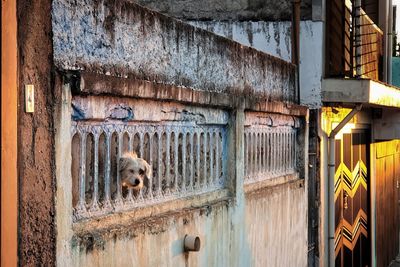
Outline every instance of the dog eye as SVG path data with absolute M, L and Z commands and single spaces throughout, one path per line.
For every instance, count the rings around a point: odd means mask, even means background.
M 134 170 L 130 170 L 130 173 L 134 173 Z
M 144 175 L 144 173 L 145 173 L 143 169 L 140 169 L 139 172 L 140 175 Z

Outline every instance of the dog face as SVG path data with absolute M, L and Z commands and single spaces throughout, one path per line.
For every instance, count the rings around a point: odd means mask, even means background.
M 120 171 L 120 175 L 122 183 L 122 186 L 138 191 L 143 188 L 145 184 L 148 188 L 148 182 L 151 177 L 151 167 L 146 161 L 142 159 L 137 157 L 136 153 L 125 153 L 119 160 Z

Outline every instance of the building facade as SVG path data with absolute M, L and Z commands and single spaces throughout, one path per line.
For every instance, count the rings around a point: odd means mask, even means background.
M 7 240 L 2 239 L 2 265 L 11 266 L 239 266 L 307 266 L 308 109 L 297 104 L 298 95 L 296 66 L 286 61 L 128 1 L 6 1 L 12 10 L 15 40 L 9 44 L 17 47 L 18 53 L 10 54 L 18 68 L 10 70 L 17 76 L 7 94 L 17 97 L 16 125 L 10 124 L 7 129 L 16 131 L 3 136 L 16 156 L 9 158 L 9 165 L 4 165 L 9 152 L 2 150 L 2 172 L 8 170 L 7 180 L 2 180 L 2 197 L 9 192 L 16 192 L 8 203 L 2 200 L 2 214 L 16 221 L 2 221 L 2 234 L 8 232 L 8 237 L 18 241 L 18 247 L 5 247 Z M 134 151 L 152 166 L 151 182 L 140 194 L 122 188 L 119 158 L 126 151 Z M 198 252 L 185 252 L 184 241 L 187 235 L 199 238 L 201 244 Z

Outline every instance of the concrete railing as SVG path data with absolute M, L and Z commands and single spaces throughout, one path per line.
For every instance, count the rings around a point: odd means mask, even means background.
M 226 133 L 224 125 L 198 125 L 194 122 L 164 123 L 156 124 L 136 121 L 127 123 L 111 122 L 78 122 L 72 123 L 72 167 L 74 216 L 76 220 L 85 218 L 105 215 L 114 212 L 120 212 L 188 196 L 202 194 L 223 188 L 225 183 L 226 154 Z M 147 161 L 153 169 L 147 188 L 140 190 L 138 195 L 134 196 L 131 190 L 124 192 L 121 182 L 119 159 L 124 152 L 134 152 L 140 157 Z

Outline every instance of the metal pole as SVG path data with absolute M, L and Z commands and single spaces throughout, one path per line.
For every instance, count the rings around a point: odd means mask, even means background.
M 354 8 L 355 8 L 355 47 L 356 71 L 356 78 L 360 78 L 362 74 L 362 65 L 361 67 L 362 62 L 361 59 L 362 49 L 361 44 L 362 46 L 362 40 L 361 36 L 362 32 L 361 27 L 362 22 L 361 21 L 361 0 L 356 0 Z

